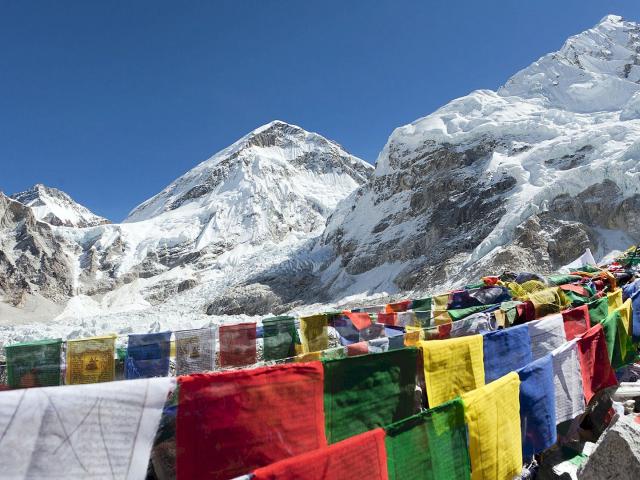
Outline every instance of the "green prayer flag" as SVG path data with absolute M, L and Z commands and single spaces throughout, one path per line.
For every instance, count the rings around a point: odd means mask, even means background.
M 346 347 L 341 346 L 325 350 L 321 352 L 321 360 L 332 360 L 346 358 L 347 356 L 347 351 Z
M 276 360 L 292 357 L 296 356 L 295 345 L 300 343 L 295 323 L 294 317 L 286 316 L 268 318 L 263 320 L 264 344 L 263 352 L 264 360 Z
M 60 385 L 61 355 L 62 339 L 49 339 L 39 341 L 14 344 L 5 347 L 7 366 L 8 385 L 12 388 L 19 388 L 53 386 Z
M 475 313 L 481 312 L 483 311 L 498 306 L 497 305 L 483 305 L 471 307 L 460 309 L 453 309 L 447 310 L 447 312 L 451 318 L 452 321 L 457 321 L 462 319 Z
M 552 275 L 548 277 L 548 280 L 551 285 L 558 286 L 572 283 L 578 281 L 579 281 L 583 278 L 579 275 L 561 274 L 556 275 Z
M 426 297 L 428 298 L 416 299 L 412 300 L 411 309 L 415 311 L 431 311 L 432 299 L 431 297 Z
M 610 361 L 613 368 L 617 369 L 623 366 L 635 362 L 636 354 L 632 339 L 627 333 L 622 321 L 621 315 L 619 311 L 615 311 L 602 322 L 604 332 Z
M 470 479 L 470 462 L 464 413 L 464 406 L 460 397 L 386 427 L 386 445 L 389 480 L 406 480 L 421 479 L 428 480 L 451 479 Z
M 333 443 L 375 428 L 385 426 L 415 414 L 414 398 L 415 393 L 418 349 L 414 348 L 405 348 L 382 353 L 365 355 L 335 360 L 324 361 L 324 400 L 326 433 L 328 442 Z
M 602 298 L 588 303 L 588 307 L 590 319 L 591 326 L 601 323 L 607 318 L 608 314 L 608 300 L 606 296 Z

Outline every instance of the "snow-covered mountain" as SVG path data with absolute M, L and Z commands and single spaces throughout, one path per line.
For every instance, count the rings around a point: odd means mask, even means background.
M 221 315 L 257 315 L 282 312 L 316 302 L 335 303 L 349 297 L 378 293 L 411 295 L 443 289 L 475 278 L 482 273 L 509 270 L 551 271 L 575 258 L 588 246 L 599 257 L 640 240 L 640 26 L 609 15 L 595 27 L 568 39 L 559 51 L 546 55 L 508 80 L 498 91 L 477 90 L 392 133 L 376 162 L 375 170 L 330 140 L 279 121 L 257 129 L 186 173 L 153 197 L 134 208 L 124 223 L 86 226 L 82 228 L 61 227 L 38 221 L 47 218 L 21 203 L 0 195 L 0 278 L 0 294 L 13 305 L 27 305 L 22 292 L 58 304 L 57 325 L 0 328 L 0 337 L 16 340 L 42 335 L 85 335 L 110 331 L 127 332 L 198 326 Z
M 68 194 L 55 188 L 45 186 L 41 184 L 37 184 L 28 190 L 11 195 L 12 198 L 29 207 L 30 207 L 36 219 L 56 226 L 77 227 L 85 227 L 99 225 L 109 223 L 108 220 L 95 214 L 85 207 L 74 201 Z
M 330 218 L 320 246 L 332 250 L 332 256 L 320 279 L 331 297 L 379 288 L 382 283 L 389 291 L 426 290 L 473 278 L 480 273 L 522 268 L 547 272 L 571 260 L 587 247 L 602 254 L 640 240 L 640 26 L 616 16 L 607 16 L 595 27 L 568 39 L 560 51 L 546 55 L 512 77 L 499 91 L 480 90 L 453 101 L 428 116 L 395 130 L 378 158 L 373 179 L 350 196 Z
M 117 315 L 126 321 L 126 313 L 157 308 L 171 308 L 171 302 L 186 302 L 190 310 L 204 315 L 207 308 L 218 296 L 251 276 L 287 261 L 291 257 L 301 259 L 312 246 L 312 242 L 323 230 L 327 219 L 338 203 L 369 178 L 373 169 L 371 165 L 347 153 L 343 148 L 319 135 L 279 121 L 275 121 L 255 130 L 177 179 L 161 192 L 134 209 L 122 224 L 106 224 L 61 192 L 41 186 L 14 196 L 21 202 L 4 199 L 20 216 L 6 216 L 0 233 L 23 239 L 19 249 L 17 240 L 6 248 L 8 269 L 22 258 L 25 243 L 42 245 L 33 253 L 34 261 L 44 252 L 50 253 L 66 267 L 55 273 L 58 283 L 44 270 L 37 290 L 44 298 L 56 301 L 64 307 L 58 318 Z M 74 223 L 80 228 L 62 227 Z M 9 299 L 9 289 L 5 289 L 5 300 Z M 40 230 L 49 235 L 45 240 Z M 18 295 L 13 287 L 11 296 Z

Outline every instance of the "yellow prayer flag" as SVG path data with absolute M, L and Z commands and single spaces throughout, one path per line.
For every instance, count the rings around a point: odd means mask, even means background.
M 404 344 L 406 346 L 410 346 L 414 347 L 419 346 L 419 342 L 424 339 L 424 333 L 422 328 L 418 326 L 405 325 Z
M 328 316 L 324 314 L 300 317 L 300 330 L 303 349 L 305 353 L 322 351 L 328 348 Z
M 443 340 L 436 340 L 419 342 L 423 352 L 426 387 L 429 407 L 433 408 L 464 393 L 483 386 L 485 382 L 485 378 L 483 358 L 483 339 L 481 335 L 470 336 Z
M 632 301 L 629 297 L 622 305 L 614 310 L 614 312 L 619 312 L 620 316 L 621 323 L 622 323 L 627 333 L 630 337 L 632 334 L 632 321 L 631 323 L 632 315 Z
M 622 307 L 623 303 L 622 289 L 619 288 L 612 292 L 607 294 L 608 306 L 608 314 L 610 315 L 618 308 Z
M 116 335 L 97 337 L 87 339 L 73 340 L 67 341 L 67 357 L 66 384 L 80 384 L 97 383 L 111 381 L 115 380 L 115 343 Z
M 449 298 L 449 293 L 445 294 L 439 295 L 433 297 L 433 305 L 434 325 L 439 325 L 451 323 L 451 318 L 448 313 L 447 309 Z
M 472 480 L 510 480 L 520 473 L 522 465 L 522 444 L 520 422 L 519 387 L 520 381 L 517 373 L 512 372 L 480 388 L 462 395 L 465 411 L 465 419 L 468 426 L 469 448 L 472 472 Z

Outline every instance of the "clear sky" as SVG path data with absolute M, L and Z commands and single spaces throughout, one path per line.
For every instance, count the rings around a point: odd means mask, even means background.
M 392 130 L 427 114 L 452 99 L 479 88 L 495 89 L 514 73 L 549 51 L 557 50 L 567 37 L 592 26 L 609 12 L 640 21 L 640 3 L 636 0 L 484 0 L 452 1 L 301 0 L 115 1 L 42 1 L 0 0 L 0 190 L 10 194 L 40 183 L 61 188 L 95 212 L 118 222 L 136 205 L 156 193 L 181 174 L 255 128 L 274 119 L 290 122 L 339 142 L 350 152 L 373 163 Z

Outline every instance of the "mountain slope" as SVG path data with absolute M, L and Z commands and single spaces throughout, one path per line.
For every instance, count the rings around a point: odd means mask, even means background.
M 498 92 L 483 90 L 455 100 L 430 115 L 394 131 L 377 160 L 374 178 L 344 201 L 330 219 L 319 246 L 334 252 L 320 279 L 332 296 L 369 290 L 376 280 L 369 273 L 377 271 L 377 277 L 393 271 L 391 290 L 427 290 L 472 279 L 482 272 L 521 268 L 547 272 L 565 263 L 587 246 L 602 254 L 623 244 L 640 240 L 640 115 L 638 55 L 640 44 L 638 25 L 610 15 L 592 29 L 570 38 L 560 51 L 545 56 L 510 79 Z
M 64 303 L 71 297 L 60 317 L 86 317 L 91 315 L 104 318 L 117 314 L 119 321 L 127 322 L 127 315 L 153 316 L 159 311 L 189 310 L 197 315 L 203 315 L 209 303 L 250 276 L 286 262 L 290 258 L 302 258 L 322 231 L 328 217 L 339 202 L 370 177 L 374 167 L 348 153 L 338 145 L 318 135 L 277 120 L 257 129 L 180 177 L 161 192 L 133 210 L 123 224 L 77 225 L 84 228 L 61 227 L 71 215 L 58 215 L 59 223 L 43 210 L 51 205 L 51 190 L 38 185 L 32 192 L 17 195 L 26 205 L 16 202 L 24 217 L 51 235 L 44 240 L 43 250 L 51 251 L 55 258 L 65 259 L 66 270 L 58 273 L 64 286 L 43 290 L 43 296 Z M 2 234 L 17 236 L 24 222 L 14 217 L 2 226 Z M 69 197 L 57 191 L 56 199 Z M 37 217 L 55 224 L 37 222 Z
M 55 226 L 78 227 L 86 227 L 110 223 L 107 219 L 96 215 L 88 209 L 74 201 L 69 195 L 55 188 L 45 186 L 41 184 L 37 184 L 28 190 L 11 195 L 11 198 L 29 207 L 37 220 L 43 221 Z

